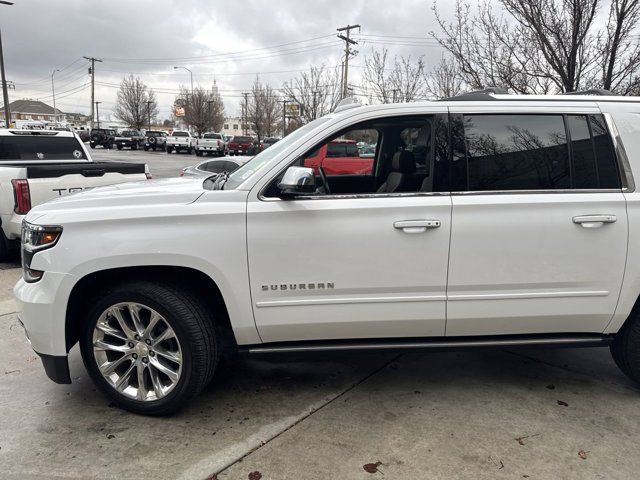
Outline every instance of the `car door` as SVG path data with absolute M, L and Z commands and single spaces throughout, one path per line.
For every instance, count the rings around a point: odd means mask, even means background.
M 420 192 L 417 181 L 415 191 L 395 194 L 376 194 L 375 190 L 360 194 L 325 194 L 305 198 L 283 199 L 269 193 L 277 181 L 275 176 L 268 185 L 250 193 L 247 209 L 248 254 L 251 290 L 256 325 L 263 342 L 394 337 L 444 336 L 446 299 L 445 294 L 450 227 L 451 199 L 447 191 Z M 293 160 L 302 166 L 305 155 Z M 362 182 L 374 186 L 375 182 L 363 177 Z M 434 169 L 447 169 L 443 162 Z
M 479 108 L 452 108 L 455 184 L 452 195 L 453 203 L 446 332 L 448 336 L 588 332 L 601 332 L 613 316 L 621 286 L 627 247 L 627 215 L 615 156 L 604 119 L 595 107 L 580 106 L 565 108 L 539 106 L 534 114 L 514 107 L 495 107 L 490 111 Z

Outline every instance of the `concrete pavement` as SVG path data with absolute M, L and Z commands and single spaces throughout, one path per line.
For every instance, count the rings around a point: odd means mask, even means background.
M 89 151 L 94 161 L 114 161 L 138 163 L 147 163 L 151 172 L 155 178 L 163 178 L 179 176 L 181 169 L 187 166 L 194 165 L 207 158 L 215 158 L 213 157 L 199 157 L 194 154 L 178 153 L 167 154 L 165 151 L 149 151 L 139 150 L 135 151 L 129 150 L 124 150 L 96 148 Z
M 258 479 L 285 479 L 436 478 L 633 479 L 640 467 L 636 444 L 640 429 L 640 391 L 617 370 L 606 349 L 493 351 L 390 354 L 345 354 L 335 357 L 280 358 L 271 360 L 241 359 L 223 369 L 200 397 L 181 413 L 169 418 L 144 418 L 113 408 L 94 388 L 84 370 L 76 347 L 71 354 L 72 385 L 62 386 L 48 381 L 36 356 L 31 351 L 14 314 L 4 310 L 0 316 L 0 479 L 123 479 L 156 478 L 204 479 L 216 474 L 219 479 Z M 0 305 L 11 306 L 10 286 L 19 277 L 19 269 L 0 267 Z

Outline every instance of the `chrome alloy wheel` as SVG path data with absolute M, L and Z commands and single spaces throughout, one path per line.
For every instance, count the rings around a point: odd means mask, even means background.
M 183 361 L 181 346 L 175 333 L 169 324 L 158 312 L 147 306 L 137 303 L 118 303 L 108 308 L 100 315 L 93 332 L 93 353 L 99 370 L 108 383 L 120 393 L 132 399 L 143 401 L 154 401 L 165 397 L 177 384 L 181 377 Z

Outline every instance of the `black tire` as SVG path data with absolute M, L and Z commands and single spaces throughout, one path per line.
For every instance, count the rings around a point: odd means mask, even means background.
M 623 327 L 616 335 L 610 348 L 614 361 L 623 373 L 636 382 L 640 383 L 640 305 L 636 305 L 632 311 L 629 318 Z
M 212 314 L 203 302 L 196 296 L 178 286 L 147 281 L 136 281 L 114 286 L 103 291 L 90 302 L 85 316 L 86 320 L 82 334 L 80 344 L 83 361 L 94 383 L 114 404 L 124 409 L 135 413 L 158 416 L 171 414 L 182 408 L 208 384 L 213 376 L 222 350 L 221 341 L 222 336 L 215 331 Z M 96 322 L 102 313 L 111 306 L 123 302 L 135 302 L 150 307 L 163 316 L 174 331 L 182 349 L 183 362 L 181 375 L 175 387 L 164 397 L 158 400 L 147 401 L 135 400 L 120 393 L 103 377 L 98 368 L 93 351 L 93 333 Z
M 172 153 L 172 149 L 173 151 L 172 147 L 166 147 L 166 151 L 168 154 Z
M 117 145 L 117 149 L 120 150 L 124 149 L 123 148 L 123 146 L 121 145 Z
M 136 143 L 134 143 L 131 148 L 132 150 L 136 150 L 137 152 L 138 148 L 138 144 Z
M 148 145 L 147 147 L 146 145 L 144 148 L 144 151 L 148 151 L 149 149 Z M 155 151 L 155 147 L 153 150 Z
M 96 145 L 94 143 L 90 143 L 90 148 L 95 149 Z
M 193 148 L 192 147 L 188 147 L 187 150 L 187 152 L 190 156 L 193 152 Z
M 196 150 L 196 156 L 202 157 L 203 156 L 203 152 L 201 151 Z

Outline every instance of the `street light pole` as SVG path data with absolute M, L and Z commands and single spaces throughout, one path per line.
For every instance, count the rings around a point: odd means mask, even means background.
M 152 130 L 151 129 L 151 114 L 150 107 L 153 102 L 151 101 L 146 101 L 147 106 L 148 120 L 148 131 Z
M 193 83 L 193 75 L 192 71 L 188 68 L 183 66 L 173 66 L 174 70 L 177 69 L 182 69 L 186 70 L 190 73 L 191 89 L 191 94 L 193 95 L 194 90 Z
M 100 126 L 99 111 L 99 104 L 103 102 L 97 101 L 95 103 L 96 109 L 96 113 L 97 127 L 99 130 Z
M 53 102 L 53 106 L 54 122 L 57 122 L 56 105 L 55 97 L 54 76 L 56 72 L 59 72 L 59 69 L 56 69 L 52 72 L 51 77 L 52 92 Z
M 3 99 L 5 114 L 5 127 L 9 128 L 11 121 L 11 117 L 9 104 L 8 91 L 8 87 L 5 74 L 4 59 L 3 51 L 2 47 L 1 30 L 0 31 L 0 80 L 2 83 Z M 4 0 L 0 0 L 0 4 L 8 5 L 9 6 L 13 5 L 13 2 L 8 1 Z

